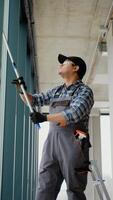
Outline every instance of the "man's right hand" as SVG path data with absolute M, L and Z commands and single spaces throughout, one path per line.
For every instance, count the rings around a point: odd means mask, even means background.
M 27 86 L 26 85 L 23 77 L 22 76 L 18 78 L 13 80 L 11 83 L 15 85 L 16 85 L 17 89 L 20 94 L 24 94 L 23 93 L 21 89 L 20 85 L 23 85 L 24 89 L 27 90 Z
M 19 93 L 22 100 L 25 104 L 27 104 L 26 100 L 20 86 L 22 84 L 25 90 L 27 90 L 27 87 L 23 78 L 24 77 L 19 77 L 18 79 L 14 79 L 12 82 L 12 84 L 16 85 L 17 90 Z M 27 96 L 30 102 L 31 105 L 33 101 L 33 99 L 32 94 L 28 93 L 27 92 Z

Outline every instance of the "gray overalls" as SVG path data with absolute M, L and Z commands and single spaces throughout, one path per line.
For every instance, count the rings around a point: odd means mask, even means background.
M 89 135 L 88 136 L 88 137 L 84 139 L 83 143 L 78 139 L 76 138 L 74 134 L 75 130 L 79 128 L 79 126 L 81 127 L 82 122 L 78 124 L 72 123 L 68 125 L 65 127 L 60 127 L 57 123 L 53 122 L 50 122 L 49 131 L 48 135 L 43 148 L 41 164 L 40 165 L 39 176 L 39 180 L 38 187 L 36 195 L 36 200 L 56 200 L 62 183 L 65 178 L 67 189 L 68 200 L 86 200 L 86 198 L 84 192 L 85 189 L 87 184 L 87 176 L 89 169 L 89 146 L 90 148 Z M 71 96 L 62 98 L 56 98 L 51 102 L 50 106 L 50 110 L 49 110 L 51 114 L 56 113 L 58 113 L 62 111 L 69 106 L 70 100 L 71 102 L 72 94 Z M 83 131 L 83 126 L 82 129 Z

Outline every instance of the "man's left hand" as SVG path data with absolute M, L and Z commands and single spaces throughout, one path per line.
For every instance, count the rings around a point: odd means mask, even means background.
M 34 124 L 41 123 L 45 121 L 47 121 L 47 115 L 42 114 L 39 112 L 33 111 L 35 112 L 31 113 L 30 114 L 31 119 Z

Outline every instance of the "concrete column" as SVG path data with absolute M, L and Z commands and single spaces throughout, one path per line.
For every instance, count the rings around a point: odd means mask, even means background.
M 111 143 L 111 157 L 112 167 L 111 165 L 112 169 L 112 173 L 111 175 L 112 177 L 110 183 L 109 181 L 109 185 L 108 189 L 111 197 L 113 198 L 113 144 L 112 146 L 113 140 L 113 25 L 111 25 L 111 29 L 110 27 L 108 34 L 107 39 L 108 57 L 108 76 L 109 84 L 108 82 L 109 96 L 109 104 L 110 120 L 110 127 L 111 131 L 110 133 L 111 141 L 110 139 Z
M 90 160 L 95 160 L 97 161 L 97 165 L 100 172 L 101 170 L 101 144 L 100 127 L 100 115 L 99 110 L 97 110 L 95 109 L 93 113 L 90 117 L 89 129 L 90 139 L 92 146 L 90 149 Z M 99 200 L 99 198 L 96 190 L 94 186 L 94 182 L 93 181 L 90 173 L 89 172 L 88 183 L 87 189 L 86 191 L 87 199 L 91 199 L 90 198 L 93 200 Z

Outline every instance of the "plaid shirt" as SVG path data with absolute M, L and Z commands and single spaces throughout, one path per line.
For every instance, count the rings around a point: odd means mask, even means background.
M 49 105 L 52 99 L 53 100 L 56 96 L 59 97 L 65 97 L 70 96 L 73 91 L 75 91 L 72 97 L 72 99 L 68 108 L 61 112 L 66 119 L 67 123 L 68 124 L 73 123 L 77 123 L 81 121 L 83 122 L 86 129 L 88 129 L 88 125 L 89 115 L 92 107 L 94 103 L 94 99 L 92 90 L 80 80 L 77 80 L 76 83 L 72 84 L 71 85 L 67 87 L 65 84 L 65 83 L 52 89 L 48 90 L 45 94 L 42 92 L 38 94 L 33 94 L 33 106 L 38 106 Z

